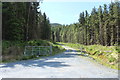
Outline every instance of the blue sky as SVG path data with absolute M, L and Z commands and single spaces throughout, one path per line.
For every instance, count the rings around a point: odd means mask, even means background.
M 51 2 L 43 1 L 43 2 L 40 7 L 42 13 L 45 12 L 51 23 L 55 23 L 66 24 L 70 24 L 78 22 L 78 20 L 80 12 L 82 12 L 86 10 L 87 10 L 89 14 L 94 6 L 95 7 L 98 8 L 100 4 L 102 7 L 103 5 L 104 4 L 108 4 L 111 2 Z

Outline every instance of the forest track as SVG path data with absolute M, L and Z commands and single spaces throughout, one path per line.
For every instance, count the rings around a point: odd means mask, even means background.
M 118 78 L 118 70 L 115 70 L 104 66 L 100 64 L 99 64 L 92 59 L 86 56 L 80 55 L 80 53 L 76 52 L 76 50 L 75 49 L 64 46 L 63 46 L 66 50 L 66 51 L 60 54 L 58 54 L 54 56 L 46 57 L 41 59 L 33 60 L 28 60 L 13 62 L 12 63 L 0 64 L 0 74 L 2 78 Z

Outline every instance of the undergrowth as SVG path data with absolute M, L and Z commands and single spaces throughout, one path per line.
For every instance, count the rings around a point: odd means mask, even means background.
M 18 61 L 23 60 L 33 59 L 37 59 L 43 57 L 54 55 L 64 51 L 66 50 L 59 45 L 49 41 L 43 40 L 32 40 L 30 41 L 2 41 L 2 61 L 3 63 L 8 62 Z M 35 55 L 25 56 L 24 53 L 25 46 L 52 46 L 52 54 L 41 55 L 37 56 L 39 55 Z

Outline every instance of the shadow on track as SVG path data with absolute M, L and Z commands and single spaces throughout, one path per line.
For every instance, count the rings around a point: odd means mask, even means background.
M 31 67 L 29 66 L 33 67 L 31 66 L 40 67 L 46 67 L 44 66 L 53 67 L 62 67 L 71 66 L 64 63 L 66 62 L 61 62 L 57 61 L 53 60 L 55 61 L 49 61 L 52 60 L 55 58 L 57 59 L 60 58 L 68 58 L 73 57 L 74 58 L 76 56 L 83 56 L 87 57 L 85 55 L 81 54 L 77 54 L 77 51 L 75 50 L 69 50 L 71 49 L 67 50 L 63 53 L 59 54 L 58 54 L 54 56 L 46 57 L 41 59 L 33 60 L 26 60 L 9 63 L 3 64 L 1 65 L 0 63 L 0 68 L 4 68 L 8 67 L 13 68 L 17 65 L 19 65 L 25 67 Z

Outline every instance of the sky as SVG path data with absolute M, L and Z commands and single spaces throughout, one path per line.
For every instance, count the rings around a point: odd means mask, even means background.
M 89 12 L 87 13 L 90 13 L 92 9 L 92 8 L 96 7 L 97 9 L 99 6 L 99 5 L 103 6 L 103 4 L 108 4 L 111 2 L 109 1 L 98 1 L 94 2 L 89 0 L 89 2 L 87 1 L 69 1 L 71 0 L 67 1 L 63 0 L 65 1 L 56 1 L 52 0 L 54 1 L 42 1 L 44 2 L 40 4 L 40 9 L 43 14 L 45 12 L 50 21 L 50 23 L 58 23 L 67 25 L 68 23 L 68 25 L 71 24 L 78 22 L 79 16 L 80 13 L 86 10 Z

